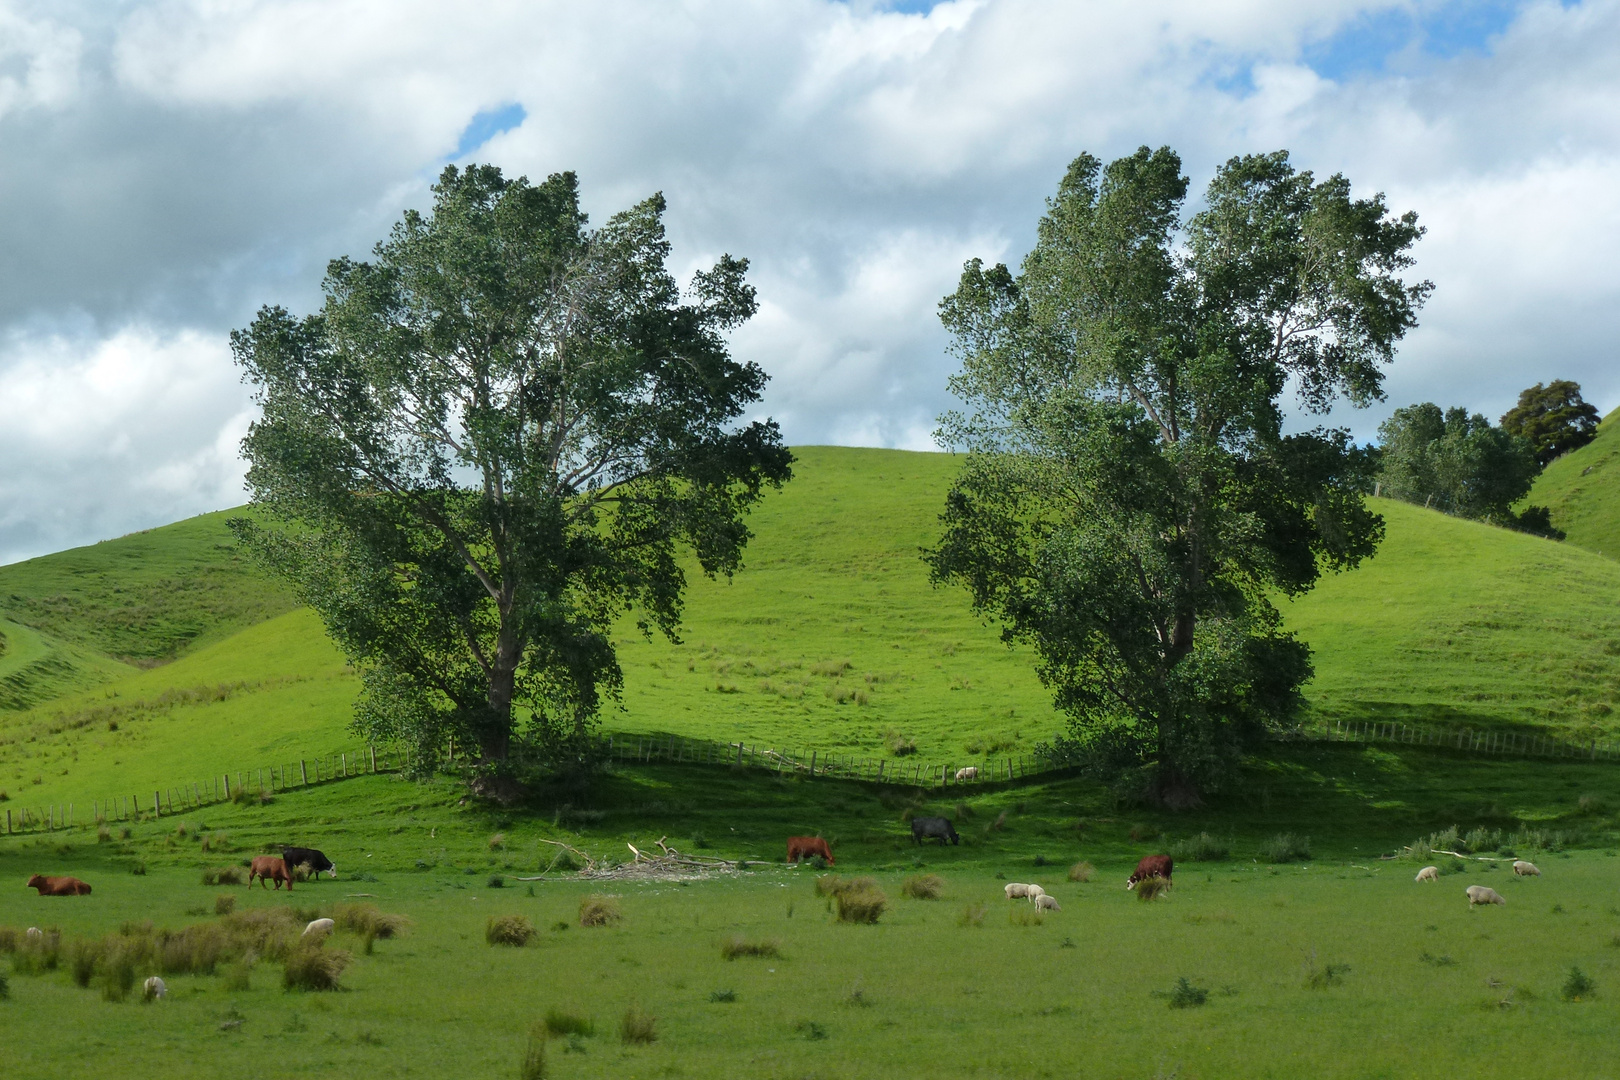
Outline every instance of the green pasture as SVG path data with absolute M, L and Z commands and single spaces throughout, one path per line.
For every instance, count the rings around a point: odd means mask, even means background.
M 1524 504 L 1548 506 L 1553 524 L 1568 533 L 1568 542 L 1620 560 L 1620 491 L 1615 490 L 1620 477 L 1620 409 L 1605 417 L 1593 442 L 1550 463 L 1537 479 Z
M 146 1069 L 199 1077 L 252 1060 L 259 1075 L 516 1076 L 529 1026 L 553 1008 L 589 1018 L 594 1035 L 549 1041 L 549 1076 L 1409 1076 L 1429 1069 L 1440 1044 L 1448 1067 L 1486 1076 L 1606 1076 L 1607 1057 L 1592 1052 L 1620 1022 L 1620 864 L 1613 854 L 1620 785 L 1611 766 L 1466 760 L 1431 751 L 1302 746 L 1256 767 L 1243 791 L 1184 817 L 1116 805 L 1106 788 L 1081 779 L 940 793 L 766 777 L 722 767 L 658 767 L 615 775 L 586 792 L 557 792 L 522 812 L 463 802 L 455 785 L 368 777 L 175 818 L 135 822 L 99 844 L 91 831 L 0 840 L 0 927 L 55 926 L 69 936 L 111 933 L 127 920 L 174 928 L 210 920 L 215 896 L 235 893 L 239 906 L 294 905 L 310 917 L 338 902 L 364 901 L 412 918 L 411 932 L 367 954 L 345 933 L 326 946 L 357 953 L 338 993 L 284 991 L 276 963 L 259 963 L 246 990 L 228 991 L 221 976 L 173 976 L 167 1001 L 109 1003 L 66 973 L 11 974 L 0 1030 L 30 1033 L 4 1046 L 7 1077 L 110 1076 Z M 1480 862 L 1419 887 L 1413 861 L 1377 858 L 1419 834 L 1449 825 L 1555 830 L 1588 846 L 1531 852 L 1544 877 L 1518 881 L 1501 864 Z M 530 884 L 562 841 L 603 859 L 659 839 L 688 851 L 762 860 L 743 874 L 693 882 L 589 883 L 558 871 Z M 814 889 L 815 871 L 780 865 L 783 837 L 802 831 L 831 837 L 840 874 L 872 876 L 891 902 L 877 926 L 838 924 Z M 319 845 L 342 873 L 283 893 L 203 885 L 199 874 L 281 841 Z M 1198 829 L 1231 847 L 1225 861 L 1180 863 L 1170 897 L 1143 905 L 1121 887 L 1134 860 Z M 947 812 L 962 826 L 961 847 L 912 846 L 905 812 Z M 40 899 L 21 885 L 31 872 L 74 873 L 95 886 L 90 898 Z M 1258 847 L 1277 830 L 1311 835 L 1313 859 L 1279 866 L 1256 861 Z M 540 932 L 528 948 L 490 947 L 482 937 L 488 917 L 524 914 Z M 1005 881 L 1039 881 L 1063 906 L 1041 919 L 1000 895 Z M 578 926 L 578 902 L 592 892 L 615 896 L 625 918 L 610 929 Z M 617 1023 L 632 1004 L 657 1019 L 655 1043 L 622 1046 Z M 721 945 L 735 936 L 778 947 L 778 957 L 722 959 Z M 942 900 L 905 899 L 902 881 L 929 872 L 944 878 Z M 1499 889 L 1508 906 L 1468 911 L 1462 888 L 1479 882 Z M 1597 985 L 1577 1003 L 1560 996 L 1573 965 Z M 1180 978 L 1208 994 L 1202 1006 L 1170 1007 Z M 1097 868 L 1091 882 L 1070 882 L 1066 868 L 1083 859 Z

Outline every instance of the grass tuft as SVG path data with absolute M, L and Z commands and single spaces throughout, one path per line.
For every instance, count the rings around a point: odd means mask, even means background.
M 907 876 L 901 887 L 902 894 L 913 899 L 924 900 L 937 900 L 943 895 L 945 882 L 939 875 L 933 874 Z
M 284 961 L 284 987 L 289 990 L 320 991 L 334 991 L 338 989 L 340 976 L 352 960 L 352 955 L 344 950 L 328 950 L 315 946 L 298 946 L 289 952 Z
M 583 1037 L 593 1037 L 595 1032 L 594 1022 L 587 1016 L 555 1007 L 551 1007 L 545 1014 L 543 1024 L 547 1032 L 553 1036 L 577 1035 Z
M 1230 853 L 1230 844 L 1212 836 L 1206 831 L 1195 836 L 1173 842 L 1169 845 L 1168 853 L 1176 862 L 1201 862 L 1224 861 Z
M 735 935 L 725 941 L 721 947 L 721 956 L 728 961 L 743 957 L 777 958 L 781 956 L 781 944 L 778 939 L 770 938 L 751 941 L 740 935 Z
M 656 1017 L 644 1011 L 638 1004 L 631 1004 L 620 1019 L 619 1032 L 621 1042 L 627 1045 L 640 1044 L 649 1044 L 658 1040 Z
M 1308 860 L 1312 858 L 1310 838 L 1289 833 L 1279 833 L 1261 844 L 1258 855 L 1259 860 L 1264 863 L 1283 863 Z
M 1152 902 L 1168 892 L 1171 887 L 1171 883 L 1160 877 L 1149 877 L 1136 883 L 1134 891 L 1137 901 L 1144 903 Z
M 530 920 L 525 915 L 515 914 L 503 916 L 491 916 L 486 925 L 485 937 L 488 944 L 515 947 L 523 947 L 533 938 L 536 932 Z
M 519 1072 L 520 1080 L 547 1080 L 547 1045 L 549 1034 L 547 1022 L 541 1021 L 531 1025 Z
M 1203 1006 L 1208 1001 L 1209 989 L 1191 984 L 1187 977 L 1181 976 L 1167 994 L 1169 1008 L 1182 1009 Z
M 1572 966 L 1561 989 L 1561 997 L 1568 1002 L 1577 1002 L 1594 996 L 1596 991 L 1596 983 L 1576 966 Z
M 579 906 L 579 922 L 582 927 L 596 927 L 613 925 L 623 920 L 623 916 L 620 906 L 616 898 L 598 894 L 592 894 L 582 899 Z
M 958 925 L 965 928 L 970 927 L 982 927 L 988 908 L 984 902 L 966 904 L 958 918 Z
M 712 991 L 708 999 L 712 1003 L 735 1003 L 738 997 L 733 989 Z
M 1071 866 L 1068 872 L 1068 880 L 1083 883 L 1091 881 L 1095 875 L 1095 867 L 1087 861 L 1082 861 Z
M 887 907 L 888 901 L 885 894 L 867 879 L 856 879 L 869 883 L 863 887 L 845 889 L 835 894 L 834 901 L 836 905 L 838 921 L 859 924 L 876 924 Z
M 218 916 L 225 916 L 233 913 L 237 897 L 231 894 L 222 894 L 216 896 L 214 904 L 214 913 Z

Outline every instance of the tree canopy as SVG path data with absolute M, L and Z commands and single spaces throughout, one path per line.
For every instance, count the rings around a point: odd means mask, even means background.
M 1376 550 L 1383 522 L 1362 503 L 1372 461 L 1339 429 L 1284 434 L 1282 395 L 1291 388 L 1307 411 L 1322 412 L 1341 398 L 1359 406 L 1381 397 L 1382 373 L 1432 287 L 1401 280 L 1421 231 L 1414 214 L 1390 215 L 1381 196 L 1352 199 L 1349 180 L 1296 170 L 1285 152 L 1233 158 L 1220 167 L 1205 193 L 1204 210 L 1183 219 L 1188 183 L 1173 150 L 1143 148 L 1106 166 L 1088 154 L 1075 159 L 1051 200 L 1020 273 L 970 260 L 940 312 L 963 368 L 949 384 L 967 410 L 944 415 L 939 438 L 969 455 L 946 500 L 941 543 L 927 555 L 935 582 L 965 585 L 979 609 L 1000 619 L 1006 639 L 1034 644 L 1040 675 L 1072 722 L 1062 749 L 1151 762 L 1150 781 L 1167 801 L 1188 801 L 1230 775 L 1245 748 L 1268 727 L 1293 721 L 1310 668 L 1308 647 L 1282 629 L 1272 596 L 1306 592 L 1324 569 L 1353 566 Z
M 1596 437 L 1600 417 L 1597 409 L 1583 400 L 1579 384 L 1569 380 L 1555 380 L 1544 386 L 1540 382 L 1521 392 L 1516 406 L 1501 417 L 1501 426 L 1505 431 L 1528 440 L 1539 465 L 1543 467 L 1558 457 L 1587 444 Z
M 734 572 L 749 536 L 743 517 L 765 488 L 789 479 L 791 458 L 773 421 L 742 422 L 767 380 L 760 367 L 732 359 L 724 336 L 756 311 L 745 260 L 725 256 L 682 291 L 666 268 L 663 198 L 655 195 L 589 229 L 572 173 L 555 174 L 537 185 L 478 166 L 441 173 L 430 215 L 407 211 L 369 261 L 333 260 L 320 312 L 302 318 L 268 307 L 231 341 L 263 412 L 243 443 L 257 519 L 233 523 L 243 541 L 291 582 L 364 675 L 356 724 L 365 735 L 436 749 L 450 736 L 476 752 L 486 777 L 587 765 L 598 708 L 622 683 L 611 635 L 615 622 L 633 608 L 644 632 L 676 633 L 685 581 L 679 554 L 688 550 L 708 575 Z

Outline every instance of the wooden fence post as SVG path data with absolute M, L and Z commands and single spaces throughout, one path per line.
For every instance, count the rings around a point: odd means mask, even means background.
M 154 790 L 154 817 L 161 817 L 161 806 L 160 793 Z

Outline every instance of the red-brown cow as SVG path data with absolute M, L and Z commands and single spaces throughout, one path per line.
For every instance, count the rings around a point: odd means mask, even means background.
M 88 895 L 92 892 L 90 884 L 69 876 L 46 876 L 35 874 L 28 881 L 26 887 L 33 887 L 37 889 L 40 896 L 55 896 Z
M 1142 881 L 1152 877 L 1162 878 L 1167 883 L 1171 883 L 1173 861 L 1169 855 L 1153 855 L 1142 858 L 1128 879 L 1127 890 L 1134 889 L 1135 885 Z
M 814 856 L 821 856 L 830 867 L 835 861 L 826 840 L 819 837 L 790 837 L 788 840 L 787 861 L 791 863 Z
M 293 880 L 283 858 L 272 856 L 256 856 L 251 861 L 248 887 L 252 885 L 254 878 L 258 877 L 262 887 L 266 887 L 265 882 L 274 880 L 276 890 L 285 882 L 289 893 L 292 889 Z

